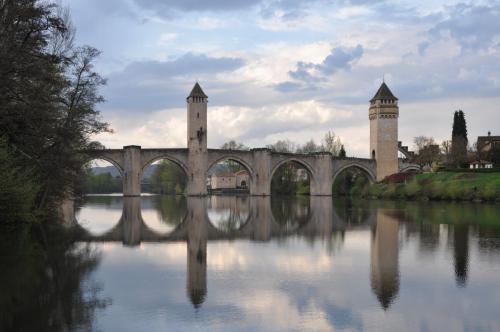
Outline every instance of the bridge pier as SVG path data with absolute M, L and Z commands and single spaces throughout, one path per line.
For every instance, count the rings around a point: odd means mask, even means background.
M 271 208 L 270 197 L 253 197 L 250 201 L 251 216 L 253 220 L 252 231 L 253 231 L 252 238 L 257 241 L 269 241 L 271 237 L 271 222 L 273 217 Z
M 331 154 L 321 154 L 315 155 L 314 173 L 310 180 L 310 196 L 332 196 L 332 190 L 333 180 L 332 176 L 333 170 L 333 163 L 332 159 Z
M 121 221 L 122 225 L 123 237 L 123 244 L 129 246 L 138 246 L 141 242 L 141 230 L 142 226 L 141 219 L 140 197 L 124 197 L 123 202 L 122 220 Z
M 271 195 L 271 150 L 266 148 L 260 149 L 252 149 L 254 162 L 254 170 L 255 174 L 250 184 L 250 191 L 251 195 L 260 196 L 267 196 Z
M 325 238 L 331 236 L 333 229 L 333 203 L 332 198 L 328 197 L 310 197 L 310 207 L 312 212 L 311 219 L 304 229 L 311 234 L 315 234 Z
M 124 146 L 123 151 L 123 159 L 124 163 L 123 168 L 123 196 L 140 196 L 141 194 L 140 179 L 141 181 L 141 147 L 132 145 L 130 146 Z

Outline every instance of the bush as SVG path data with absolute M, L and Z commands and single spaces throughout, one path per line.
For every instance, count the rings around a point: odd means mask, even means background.
M 406 182 L 410 179 L 416 175 L 416 173 L 414 172 L 403 172 L 399 173 L 396 173 L 391 175 L 384 178 L 383 182 L 386 183 L 402 183 Z
M 494 200 L 500 198 L 500 189 L 498 185 L 494 183 L 490 183 L 486 184 L 481 196 L 482 199 L 489 200 Z
M 404 192 L 405 196 L 412 199 L 416 197 L 419 193 L 421 189 L 421 188 L 417 181 L 411 181 L 409 184 L 408 183 L 404 189 Z

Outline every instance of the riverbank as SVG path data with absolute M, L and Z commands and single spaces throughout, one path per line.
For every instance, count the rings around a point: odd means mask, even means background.
M 485 201 L 500 201 L 500 173 L 437 172 L 439 173 L 429 173 L 417 174 L 409 179 L 404 183 L 389 183 L 383 182 L 377 183 L 366 188 L 362 191 L 362 195 L 369 198 L 382 199 L 437 200 Z

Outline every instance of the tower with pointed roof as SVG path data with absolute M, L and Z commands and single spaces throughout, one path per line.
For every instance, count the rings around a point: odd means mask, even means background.
M 192 90 L 187 98 L 187 136 L 188 158 L 188 166 L 192 173 L 187 175 L 189 179 L 187 191 L 189 195 L 202 195 L 206 194 L 206 175 L 205 175 L 207 163 L 207 109 L 208 97 L 204 92 L 197 81 Z
M 393 94 L 384 81 L 375 95 L 370 101 L 369 113 L 370 125 L 370 154 L 371 158 L 376 160 L 377 164 L 377 181 L 383 180 L 387 176 L 398 172 L 399 168 L 398 155 L 398 118 L 399 114 L 398 99 Z

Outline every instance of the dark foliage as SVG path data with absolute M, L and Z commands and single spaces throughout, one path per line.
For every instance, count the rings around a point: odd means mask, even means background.
M 467 160 L 467 144 L 468 146 L 467 133 L 466 122 L 464 113 L 461 109 L 457 111 L 455 111 L 454 116 L 452 132 L 452 142 L 451 155 L 453 164 L 457 167 L 463 167 Z
M 11 152 L 12 162 L 22 172 L 29 170 L 31 175 L 31 182 L 37 184 L 33 209 L 39 212 L 50 213 L 61 199 L 68 194 L 80 172 L 86 156 L 77 152 L 99 145 L 89 140 L 90 135 L 107 130 L 107 124 L 100 121 L 96 105 L 104 100 L 96 91 L 105 81 L 93 71 L 92 63 L 100 52 L 90 47 L 76 47 L 73 43 L 73 30 L 69 22 L 69 15 L 56 5 L 41 1 L 29 0 L 5 1 L 0 1 L 0 137 L 4 138 Z
M 383 182 L 387 184 L 392 183 L 402 183 L 406 182 L 416 175 L 418 173 L 412 172 L 399 172 L 401 173 L 396 173 L 391 175 L 384 178 Z

